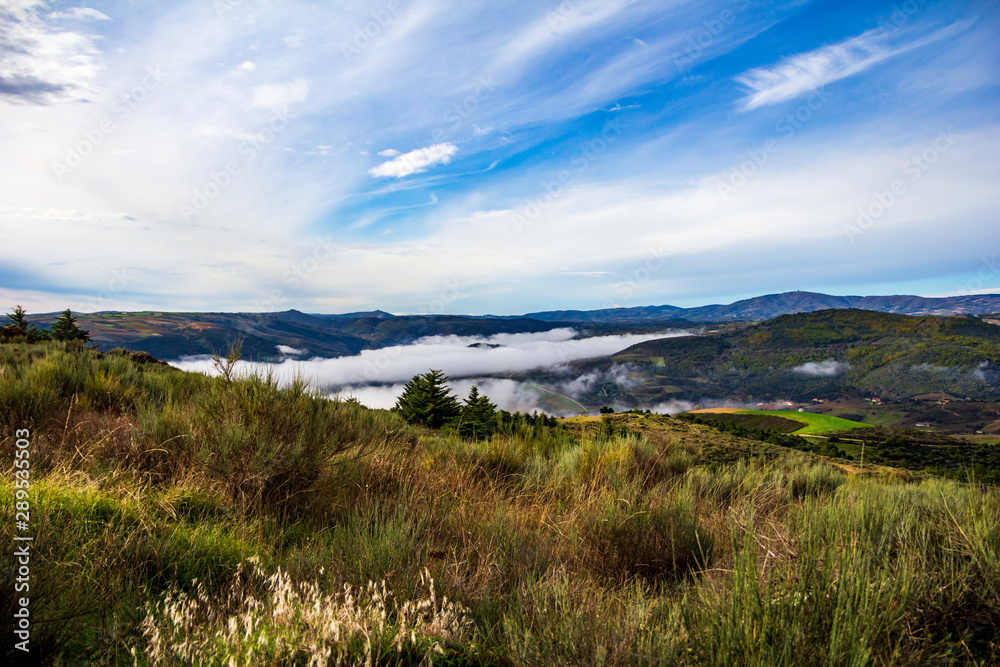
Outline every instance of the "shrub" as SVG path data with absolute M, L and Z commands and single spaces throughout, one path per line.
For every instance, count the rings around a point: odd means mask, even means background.
M 363 408 L 346 405 L 310 394 L 301 379 L 282 390 L 273 378 L 253 375 L 228 382 L 216 382 L 199 400 L 190 438 L 178 441 L 196 467 L 207 471 L 212 478 L 222 481 L 234 499 L 244 503 L 280 505 L 305 499 L 304 493 L 313 486 L 339 455 L 350 450 L 358 453 L 406 435 L 397 431 L 387 431 L 379 419 Z

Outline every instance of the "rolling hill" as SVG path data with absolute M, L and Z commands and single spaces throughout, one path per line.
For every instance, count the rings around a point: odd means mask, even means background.
M 680 395 L 744 400 L 783 398 L 805 401 L 815 398 L 853 396 L 910 397 L 937 391 L 962 397 L 993 398 L 1000 394 L 1000 328 L 971 316 L 938 317 L 932 316 L 915 317 L 850 309 L 788 315 L 733 331 L 683 338 L 653 340 L 636 345 L 609 358 L 604 363 L 632 364 L 645 376 L 653 376 L 685 389 Z
M 448 316 L 394 316 L 380 311 L 342 315 L 311 315 L 292 310 L 275 313 L 225 313 L 113 312 L 78 315 L 78 324 L 90 332 L 93 343 L 103 350 L 121 347 L 129 350 L 147 352 L 161 359 L 175 359 L 189 355 L 203 355 L 226 350 L 234 339 L 243 339 L 244 358 L 262 361 L 277 360 L 290 353 L 301 358 L 348 356 L 364 350 L 408 343 L 428 335 L 486 336 L 501 333 L 524 333 L 546 331 L 561 325 L 523 318 L 501 319 Z M 51 322 L 55 315 L 36 315 L 28 319 L 43 326 Z

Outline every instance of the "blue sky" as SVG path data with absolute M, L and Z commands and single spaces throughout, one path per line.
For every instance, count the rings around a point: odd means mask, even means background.
M 393 312 L 517 314 L 534 310 L 668 304 L 692 306 L 798 289 L 847 294 L 1000 292 L 996 229 L 1000 211 L 1000 6 L 995 2 L 815 2 L 567 0 L 563 2 L 452 2 L 438 0 L 314 3 L 249 0 L 60 3 L 35 0 L 0 1 L 0 308 L 20 303 L 32 310 L 190 310 L 343 312 L 379 308 Z

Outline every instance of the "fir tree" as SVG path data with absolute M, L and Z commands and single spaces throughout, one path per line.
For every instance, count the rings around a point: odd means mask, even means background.
M 496 406 L 485 396 L 480 394 L 477 387 L 473 386 L 462 407 L 459 433 L 464 436 L 479 439 L 485 439 L 492 434 L 497 417 Z
M 30 325 L 26 319 L 26 311 L 19 305 L 17 305 L 12 312 L 7 315 L 7 318 L 12 325 L 26 332 L 27 332 Z
M 421 424 L 434 428 L 440 428 L 455 421 L 461 415 L 461 407 L 455 397 L 450 394 L 447 384 L 448 379 L 440 370 L 432 370 L 427 373 L 415 376 L 404 386 L 404 390 L 394 408 L 407 422 Z
M 63 341 L 80 340 L 84 342 L 90 342 L 90 337 L 89 332 L 80 328 L 76 323 L 76 319 L 72 314 L 70 309 L 65 309 L 60 315 L 51 327 L 51 335 L 53 339 Z
M 36 325 L 28 322 L 26 318 L 26 311 L 18 304 L 12 312 L 7 315 L 10 325 L 24 332 L 27 337 L 29 342 L 35 342 L 49 339 L 49 335 L 47 331 L 39 329 Z

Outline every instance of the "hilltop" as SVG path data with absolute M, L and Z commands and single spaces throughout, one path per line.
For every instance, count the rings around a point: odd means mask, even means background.
M 110 312 L 78 315 L 79 325 L 90 331 L 92 342 L 101 349 L 121 348 L 146 352 L 162 359 L 175 359 L 191 355 L 206 355 L 225 350 L 238 338 L 242 340 L 244 354 L 249 358 L 260 361 L 274 361 L 291 356 L 301 358 L 349 356 L 363 350 L 410 343 L 422 337 L 435 335 L 486 336 L 502 333 L 525 333 L 547 331 L 560 325 L 525 318 L 511 319 L 465 317 L 445 315 L 423 316 L 394 316 L 380 311 L 337 315 L 313 315 L 292 310 L 276 313 L 224 313 Z M 50 315 L 32 315 L 28 320 L 45 325 L 54 318 Z
M 928 316 L 917 317 L 857 310 L 828 310 L 809 313 L 783 316 L 733 332 L 646 342 L 618 353 L 612 359 L 625 363 L 638 363 L 699 386 L 707 394 L 744 399 L 785 397 L 800 401 L 846 395 L 897 398 L 939 392 L 981 398 L 1000 396 L 1000 378 L 995 365 L 1000 363 L 1000 328 L 969 316 L 942 317 Z
M 687 401 L 693 403 L 728 400 L 743 403 L 786 399 L 799 402 L 876 397 L 885 400 L 931 396 L 949 398 L 997 399 L 1000 395 L 1000 327 L 971 316 L 910 316 L 849 309 L 785 315 L 761 323 L 707 330 L 702 335 L 659 339 L 643 342 L 605 358 L 573 362 L 571 375 L 598 374 L 599 378 L 586 394 L 574 397 L 593 409 L 603 405 L 618 405 L 625 408 L 651 407 L 666 401 Z M 540 383 L 558 383 L 561 374 L 544 369 L 512 376 Z

